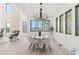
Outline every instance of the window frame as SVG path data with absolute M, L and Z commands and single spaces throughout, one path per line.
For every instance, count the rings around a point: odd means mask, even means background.
M 10 23 L 10 26 L 11 26 L 11 23 L 12 22 L 6 21 L 5 24 L 5 32 L 7 33 L 10 33 L 11 32 L 11 27 L 10 28 L 10 31 L 8 32 L 7 32 L 6 27 L 7 29 L 7 23 Z
M 10 5 L 12 4 L 10 3 L 5 3 L 5 13 L 11 13 L 11 11 L 12 10 L 8 11 L 8 7 L 7 4 L 11 4 Z M 11 9 L 11 6 L 10 7 L 9 5 L 10 9 Z
M 63 33 L 63 30 L 61 30 L 61 20 L 62 22 L 61 17 L 63 17 L 63 14 L 62 13 L 59 17 L 59 32 L 62 33 Z M 63 18 L 63 19 L 64 19 L 65 18 Z
M 35 23 L 36 26 L 34 31 L 32 28 L 32 21 L 38 21 L 36 20 L 30 20 L 30 32 L 36 32 L 37 26 Z
M 26 32 L 28 31 L 24 32 L 24 23 L 28 24 L 26 23 L 28 22 L 22 22 L 22 32 L 24 33 L 28 33 Z M 27 26 L 26 25 L 26 27 L 27 27 Z M 27 29 L 26 28 L 26 30 L 27 30 Z
M 43 32 L 43 31 L 45 32 L 49 32 L 49 30 L 44 30 L 44 25 L 45 27 L 44 21 L 48 21 L 49 23 L 49 29 L 50 27 L 50 20 L 38 19 L 34 20 L 30 20 L 30 32 L 35 32 L 39 31 Z M 39 30 L 38 25 L 38 21 L 42 21 L 42 28 L 43 29 Z M 36 23 L 35 26 L 36 24 L 35 30 L 32 30 L 32 21 L 36 21 Z
M 58 17 L 56 17 L 56 32 L 58 32 Z
M 78 36 L 79 36 L 79 34 L 76 33 L 78 33 L 77 30 L 78 25 L 76 24 L 78 23 L 77 20 L 78 22 L 77 16 L 78 18 L 77 12 L 78 14 L 77 9 L 77 7 L 79 7 L 79 4 L 75 6 L 75 35 Z
M 42 32 L 43 30 L 43 20 L 42 19 L 38 19 L 37 22 L 36 27 L 37 25 L 36 30 L 37 31 L 39 32 L 40 31 Z M 42 21 L 42 29 L 41 30 L 39 30 L 38 25 L 38 21 Z
M 49 32 L 50 30 L 50 20 L 43 20 L 43 30 L 45 32 Z M 47 30 L 44 29 L 45 27 L 45 21 L 48 21 L 49 23 L 49 29 Z
M 71 28 L 71 33 L 67 33 L 67 14 L 70 10 L 72 12 L 72 9 L 69 9 L 69 10 L 65 12 L 65 34 L 69 34 L 72 35 L 72 25 Z M 71 13 L 71 14 L 72 14 L 73 13 Z M 72 24 L 72 23 L 71 22 L 71 24 Z

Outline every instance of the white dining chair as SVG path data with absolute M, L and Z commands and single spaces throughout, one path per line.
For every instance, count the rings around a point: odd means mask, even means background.
M 29 49 L 30 50 L 31 46 L 33 46 L 33 50 L 34 52 L 34 48 L 37 46 L 39 48 L 37 40 L 34 39 L 35 36 L 30 36 L 29 40 L 30 44 Z
M 43 44 L 44 44 L 43 48 L 44 50 L 46 45 L 49 49 L 51 53 L 52 52 L 50 44 L 51 41 L 50 36 L 46 35 L 43 36 L 46 38 L 42 40 Z

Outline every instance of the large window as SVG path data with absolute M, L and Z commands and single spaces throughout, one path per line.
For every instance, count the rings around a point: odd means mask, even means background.
M 58 16 L 56 19 L 56 32 L 58 32 Z
M 49 31 L 50 23 L 50 21 L 48 20 L 43 20 L 37 19 L 39 20 L 31 20 L 30 23 L 30 31 Z
M 31 20 L 30 23 L 30 31 L 36 31 L 37 27 L 37 20 Z
M 60 23 L 59 21 L 60 28 L 59 26 L 60 32 L 61 33 L 63 33 L 63 15 L 61 15 L 60 18 Z
M 23 27 L 22 25 L 23 29 L 23 33 L 26 33 L 27 31 L 27 22 L 23 22 Z
M 79 36 L 79 5 L 77 5 L 75 10 L 76 12 L 76 16 L 75 19 L 76 17 L 75 22 L 75 34 Z
M 5 3 L 5 11 L 6 13 L 10 13 L 11 11 L 11 4 L 9 3 Z
M 72 34 L 72 10 L 68 10 L 70 11 L 67 11 L 65 16 L 66 16 L 65 22 L 65 26 L 66 30 L 65 29 L 67 35 L 68 34 Z
M 49 30 L 50 22 L 49 20 L 45 20 L 44 22 L 43 20 L 43 30 L 45 31 L 49 31 L 50 29 Z
M 42 20 L 38 20 L 37 23 L 37 29 L 38 31 L 42 31 L 43 29 L 43 24 Z
M 6 33 L 10 32 L 11 24 L 10 22 L 6 22 L 5 25 L 5 29 Z

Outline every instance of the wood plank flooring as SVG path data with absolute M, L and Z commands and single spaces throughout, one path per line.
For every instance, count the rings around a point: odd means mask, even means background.
M 6 37 L 5 36 L 3 40 L 0 40 L 0 55 L 70 55 L 71 54 L 67 49 L 62 46 L 60 46 L 57 44 L 59 43 L 54 40 L 52 40 L 51 45 L 51 47 L 50 47 L 52 51 L 51 50 L 51 54 L 48 47 L 47 48 L 46 46 L 44 51 L 41 47 L 40 49 L 35 47 L 33 52 L 33 47 L 30 48 L 30 50 L 28 49 L 30 45 L 29 40 L 27 37 L 27 35 L 25 36 L 20 36 L 18 41 L 14 43 L 9 42 L 9 39 Z M 6 42 L 8 43 L 5 43 Z

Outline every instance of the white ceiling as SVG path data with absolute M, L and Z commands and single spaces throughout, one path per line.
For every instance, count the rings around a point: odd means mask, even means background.
M 19 8 L 28 16 L 32 16 L 37 13 L 39 13 L 40 5 L 39 3 L 16 3 Z M 43 9 L 43 13 L 47 14 L 49 16 L 53 16 L 53 15 L 55 11 L 56 10 L 62 8 L 60 7 L 58 8 L 57 6 L 62 6 L 66 4 L 63 3 L 43 3 L 42 5 Z M 56 9 L 56 7 L 57 7 L 57 8 Z

